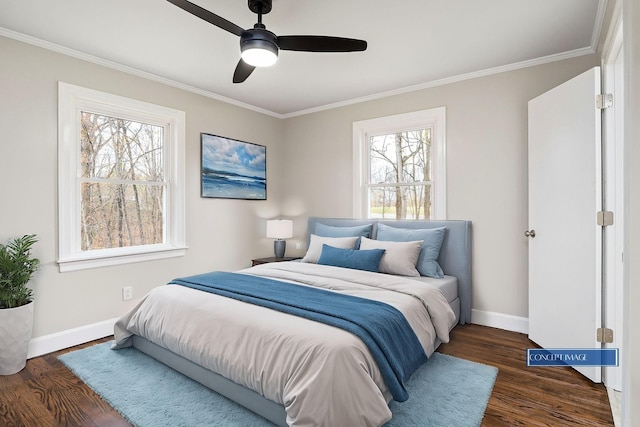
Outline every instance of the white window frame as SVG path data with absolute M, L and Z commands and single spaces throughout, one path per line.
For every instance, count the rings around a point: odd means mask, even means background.
M 173 109 L 65 83 L 59 81 L 58 88 L 58 195 L 59 248 L 58 261 L 60 272 L 72 271 L 182 256 L 186 254 L 185 228 L 185 112 Z M 167 181 L 165 211 L 165 243 L 157 244 L 83 251 L 80 245 L 80 206 L 81 202 L 80 179 L 81 175 L 80 154 L 81 149 L 80 134 L 80 111 L 85 111 L 160 126 L 165 129 L 164 140 L 164 174 Z
M 431 139 L 432 145 L 432 220 L 443 220 L 447 219 L 446 210 L 446 107 L 439 107 L 430 109 L 355 122 L 353 124 L 353 215 L 357 218 L 366 218 L 368 214 L 368 207 L 369 191 L 368 184 L 370 173 L 370 158 L 369 140 L 372 136 L 430 128 L 432 129 Z

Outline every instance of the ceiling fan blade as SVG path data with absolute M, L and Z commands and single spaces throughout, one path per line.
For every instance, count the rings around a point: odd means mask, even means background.
M 166 0 L 171 3 L 192 14 L 220 28 L 240 37 L 245 30 L 237 25 L 205 9 L 197 5 L 186 0 Z
M 367 47 L 367 42 L 363 40 L 328 36 L 302 35 L 292 35 L 288 36 L 281 36 L 277 37 L 277 42 L 280 49 L 284 50 L 318 52 L 341 52 L 364 51 Z
M 235 70 L 233 77 L 233 83 L 241 83 L 245 81 L 252 73 L 256 67 L 253 66 L 246 63 L 241 59 L 240 59 Z

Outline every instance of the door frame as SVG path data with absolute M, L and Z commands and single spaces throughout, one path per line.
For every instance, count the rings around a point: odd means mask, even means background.
M 623 36 L 622 15 L 618 9 L 611 21 L 611 28 L 605 42 L 605 47 L 602 57 L 602 81 L 603 93 L 610 93 L 614 95 L 614 106 L 603 111 L 603 175 L 605 183 L 603 209 L 614 212 L 614 225 L 604 229 L 604 245 L 603 308 L 603 319 L 606 327 L 614 330 L 614 343 L 605 344 L 605 348 L 623 348 L 624 291 L 623 274 L 624 220 L 624 109 Z M 618 391 L 622 391 L 622 368 L 624 361 L 624 352 L 620 351 L 620 367 L 603 367 L 603 381 L 606 386 Z

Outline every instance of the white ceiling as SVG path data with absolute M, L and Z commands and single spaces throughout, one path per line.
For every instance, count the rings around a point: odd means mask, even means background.
M 204 21 L 163 0 L 63 0 L 0 0 L 0 34 L 156 79 L 216 98 L 244 105 L 282 118 L 391 93 L 396 93 L 460 79 L 595 52 L 607 0 L 321 0 L 273 0 L 273 10 L 262 19 L 267 28 L 278 35 L 316 34 L 366 39 L 369 47 L 364 53 L 314 53 L 283 51 L 274 67 L 255 70 L 244 84 L 232 84 L 232 75 L 239 58 L 239 38 Z M 245 28 L 252 28 L 257 16 L 249 11 L 246 0 L 191 0 L 197 4 Z

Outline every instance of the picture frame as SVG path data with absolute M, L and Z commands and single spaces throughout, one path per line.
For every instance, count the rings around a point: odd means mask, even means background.
M 240 199 L 245 200 L 267 200 L 266 162 L 266 146 L 208 133 L 201 133 L 201 197 L 206 198 Z

